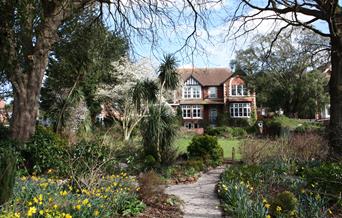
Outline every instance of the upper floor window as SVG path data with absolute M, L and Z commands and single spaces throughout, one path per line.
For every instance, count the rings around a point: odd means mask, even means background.
M 210 87 L 208 91 L 209 98 L 217 98 L 217 87 Z
M 201 86 L 197 86 L 197 85 L 195 86 L 184 86 L 183 89 L 183 98 L 186 99 L 192 99 L 190 98 L 196 99 L 201 98 Z
M 192 106 L 184 105 L 182 107 L 182 117 L 185 118 L 191 118 L 191 107 Z
M 231 95 L 234 96 L 244 96 L 248 95 L 248 91 L 246 85 L 240 84 L 242 85 L 232 85 L 231 88 Z

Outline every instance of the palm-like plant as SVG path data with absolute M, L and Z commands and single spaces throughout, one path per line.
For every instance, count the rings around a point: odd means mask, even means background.
M 161 117 L 162 111 L 162 97 L 164 90 L 175 90 L 178 86 L 180 80 L 179 79 L 179 75 L 177 71 L 177 63 L 176 59 L 173 55 L 169 54 L 164 56 L 164 60 L 163 61 L 159 67 L 159 73 L 158 77 L 160 85 L 159 102 L 159 113 L 160 115 L 158 119 L 162 118 Z M 157 158 L 158 162 L 161 162 L 160 141 L 161 133 L 159 130 L 157 133 L 157 141 L 156 145 L 157 153 Z
M 162 163 L 171 157 L 167 157 L 168 152 L 171 148 L 177 133 L 177 120 L 170 108 L 165 105 L 160 106 L 158 105 L 151 105 L 149 108 L 149 115 L 144 118 L 141 124 L 141 131 L 143 139 L 144 150 L 146 155 L 152 155 L 156 159 L 160 159 L 159 163 Z

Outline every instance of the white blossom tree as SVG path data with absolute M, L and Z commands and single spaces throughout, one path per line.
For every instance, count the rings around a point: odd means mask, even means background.
M 148 106 L 150 102 L 154 102 L 157 96 L 158 88 L 157 84 L 152 80 L 147 78 L 152 70 L 149 66 L 146 60 L 144 60 L 138 63 L 131 63 L 126 56 L 120 60 L 113 63 L 113 70 L 111 74 L 112 78 L 116 81 L 112 84 L 105 84 L 101 85 L 97 92 L 98 99 L 102 101 L 105 109 L 109 116 L 120 123 L 123 131 L 123 137 L 125 141 L 129 140 L 133 131 L 148 112 Z

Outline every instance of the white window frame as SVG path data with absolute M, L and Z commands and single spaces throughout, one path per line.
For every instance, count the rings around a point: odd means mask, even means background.
M 193 105 L 192 108 L 192 118 L 202 118 L 202 113 L 201 106 L 199 105 Z
M 182 95 L 183 99 L 198 99 L 202 98 L 202 87 L 198 85 L 192 85 L 190 86 L 184 86 L 182 91 Z
M 230 111 L 230 116 L 233 118 L 250 118 L 251 114 L 251 103 L 247 103 L 246 102 L 242 103 L 230 103 L 229 107 Z
M 202 109 L 201 105 L 182 105 L 181 107 L 182 111 L 182 115 L 183 119 L 202 119 Z
M 208 97 L 211 98 L 217 98 L 217 87 L 209 87 L 208 92 Z
M 181 106 L 182 112 L 182 117 L 185 118 L 191 118 L 192 111 L 191 110 L 191 106 L 187 105 L 183 105 Z
M 240 85 L 231 85 L 231 96 L 247 96 L 249 95 L 249 91 L 247 89 L 246 85 L 242 84 L 238 84 Z

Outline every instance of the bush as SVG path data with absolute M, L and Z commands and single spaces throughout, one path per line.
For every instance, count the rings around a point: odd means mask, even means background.
M 151 170 L 142 175 L 139 179 L 139 184 L 141 188 L 139 192 L 142 199 L 148 200 L 162 193 L 164 193 L 165 188 L 161 185 L 163 185 L 163 182 L 159 176 L 155 172 Z
M 314 159 L 325 159 L 327 155 L 328 149 L 328 145 L 325 139 L 321 136 L 317 134 L 309 133 L 304 134 L 296 134 L 288 139 L 283 138 L 273 139 L 246 139 L 242 142 L 240 146 L 240 150 L 241 156 L 243 161 L 249 164 L 256 164 L 268 161 L 272 159 L 281 160 L 310 161 Z
M 202 160 L 189 160 L 185 162 L 185 166 L 189 168 L 192 167 L 195 171 L 200 172 L 198 171 L 203 171 L 205 169 L 205 165 Z
M 240 127 L 234 127 L 236 128 L 231 128 L 227 129 L 229 130 L 229 135 L 235 138 L 242 138 L 246 137 L 247 133 L 245 129 Z
M 65 148 L 66 142 L 51 130 L 47 128 L 41 126 L 37 126 L 35 135 L 31 138 L 30 142 L 26 143 L 25 148 L 20 152 L 25 161 L 25 165 L 30 173 L 34 172 L 39 173 L 43 173 L 52 168 L 53 169 L 57 170 L 61 173 L 65 171 L 65 166 L 66 152 Z
M 280 214 L 279 213 L 280 211 L 277 211 L 277 208 L 281 208 L 281 211 L 283 213 L 289 213 L 297 209 L 298 204 L 298 200 L 293 193 L 288 191 L 286 191 L 279 193 L 271 202 L 270 213 L 274 215 Z
M 342 163 L 324 163 L 314 167 L 303 167 L 303 169 L 300 174 L 307 182 L 308 186 L 308 188 L 312 189 L 313 188 L 319 191 L 335 197 L 336 199 L 340 197 L 342 194 L 342 187 L 341 183 L 342 179 Z
M 5 125 L 0 124 L 0 140 L 5 140 L 9 139 L 10 133 L 10 132 L 9 128 L 4 126 Z
M 9 200 L 12 194 L 15 180 L 16 170 L 16 155 L 14 149 L 13 149 L 9 147 L 0 147 L 0 173 L 1 171 L 0 178 L 0 205 L 4 204 L 5 202 Z
M 217 139 L 218 138 L 211 136 L 206 135 L 202 136 L 195 136 L 192 140 L 190 144 L 187 149 L 189 156 L 190 159 L 202 159 L 206 164 L 216 166 L 222 163 L 223 159 L 223 151 L 222 147 L 218 144 Z

